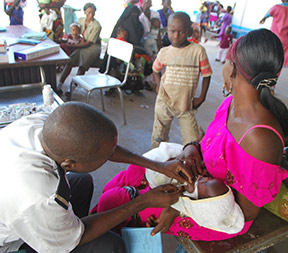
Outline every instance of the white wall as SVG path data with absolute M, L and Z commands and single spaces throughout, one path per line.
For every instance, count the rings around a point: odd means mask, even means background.
M 273 5 L 280 3 L 280 1 L 278 0 L 238 0 L 235 9 L 233 17 L 232 24 L 238 27 L 246 28 L 247 29 L 270 28 L 272 20 L 272 18 L 267 19 L 264 25 L 259 24 L 259 22 Z

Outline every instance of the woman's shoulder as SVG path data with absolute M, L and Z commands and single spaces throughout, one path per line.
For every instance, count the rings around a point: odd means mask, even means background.
M 248 127 L 245 132 L 242 136 L 239 142 L 240 146 L 250 155 L 259 160 L 264 162 L 277 165 L 280 164 L 282 156 L 284 145 L 282 129 L 277 122 L 271 122 L 264 120 L 260 121 L 253 125 Z

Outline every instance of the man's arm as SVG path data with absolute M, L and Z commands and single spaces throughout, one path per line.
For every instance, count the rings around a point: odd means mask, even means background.
M 118 145 L 117 146 L 112 156 L 109 160 L 115 162 L 133 164 L 147 168 L 149 168 L 153 170 L 164 174 L 171 178 L 174 178 L 180 182 L 183 183 L 187 180 L 185 179 L 179 175 L 180 171 L 184 173 L 187 177 L 190 183 L 192 180 L 193 176 L 191 170 L 187 169 L 180 160 L 177 160 L 177 159 L 165 162 L 157 162 L 138 155 Z
M 205 101 L 208 90 L 210 84 L 211 76 L 207 77 L 204 77 L 202 83 L 202 87 L 200 96 L 198 98 L 194 97 L 193 102 L 193 109 L 195 109 L 199 108 L 201 104 Z
M 158 187 L 151 190 L 144 194 L 139 196 L 135 199 L 117 208 L 101 213 L 91 215 L 81 219 L 85 227 L 84 233 L 79 244 L 80 245 L 84 244 L 100 236 L 105 233 L 134 214 L 146 208 L 151 207 L 167 207 L 174 203 L 178 201 L 179 196 L 182 194 L 182 190 L 173 185 L 163 185 Z

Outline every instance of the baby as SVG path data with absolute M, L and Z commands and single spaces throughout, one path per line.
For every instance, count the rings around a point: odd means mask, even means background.
M 144 47 L 149 56 L 151 57 L 157 54 L 159 50 L 157 41 L 160 31 L 160 25 L 161 27 L 160 20 L 157 18 L 152 18 L 151 21 L 151 27 L 150 32 L 144 39 Z
M 81 28 L 80 24 L 76 23 L 72 23 L 70 26 L 70 34 L 65 34 L 61 39 L 61 43 L 60 45 L 62 49 L 66 52 L 66 54 L 70 56 L 72 52 L 73 52 L 75 48 L 71 47 L 71 45 L 75 45 L 81 43 L 79 42 L 84 42 L 84 39 L 82 35 L 81 34 Z
M 119 26 L 117 30 L 117 38 L 115 38 L 119 40 L 126 41 L 127 43 L 128 34 L 128 30 L 125 28 L 121 26 Z
M 149 184 L 150 188 L 154 188 L 160 185 L 170 183 L 178 185 L 180 187 L 184 187 L 183 196 L 179 198 L 179 201 L 171 206 L 173 208 L 179 211 L 181 216 L 191 217 L 199 225 L 211 229 L 231 234 L 233 234 L 241 231 L 244 225 L 244 216 L 240 207 L 235 201 L 233 193 L 230 187 L 226 185 L 222 181 L 208 177 L 198 176 L 191 185 L 190 183 L 181 184 L 174 179 L 172 179 L 160 173 L 147 169 L 146 168 L 145 176 Z M 179 144 L 161 142 L 159 147 L 152 150 L 143 155 L 147 158 L 163 162 L 175 157 L 181 153 L 183 146 Z

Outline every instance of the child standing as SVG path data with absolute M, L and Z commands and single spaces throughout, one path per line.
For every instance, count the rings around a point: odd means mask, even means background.
M 60 47 L 66 52 L 69 57 L 74 50 L 73 45 L 79 44 L 80 42 L 84 42 L 84 39 L 81 33 L 81 28 L 80 24 L 76 23 L 72 23 L 70 26 L 70 34 L 66 34 L 62 37 Z
M 227 26 L 224 33 L 221 34 L 216 36 L 212 36 L 211 38 L 221 38 L 221 41 L 219 47 L 218 54 L 215 60 L 216 61 L 221 61 L 224 65 L 226 57 L 226 56 L 230 46 L 231 45 L 233 41 L 233 37 L 231 34 L 232 28 L 231 26 Z
M 53 24 L 56 19 L 57 19 L 57 15 L 55 11 L 49 8 L 45 8 L 44 11 L 45 11 L 42 16 L 41 19 L 41 30 L 45 32 L 49 39 L 54 40 Z
M 175 116 L 179 119 L 183 144 L 193 141 L 198 139 L 198 125 L 195 116 L 196 111 L 205 100 L 209 85 L 212 72 L 205 50 L 201 45 L 194 43 L 189 43 L 187 39 L 191 32 L 191 23 L 190 18 L 185 12 L 177 12 L 170 15 L 168 22 L 168 35 L 172 45 L 162 48 L 158 54 L 156 59 L 153 65 L 153 69 L 157 83 L 156 91 L 158 92 L 155 107 L 154 123 L 151 144 L 152 148 L 158 147 L 160 142 L 164 141 L 168 142 L 169 138 L 169 133 L 171 122 Z M 199 97 L 194 97 L 198 84 L 200 72 L 203 78 L 201 92 Z M 161 70 L 166 67 L 165 72 L 161 78 Z

